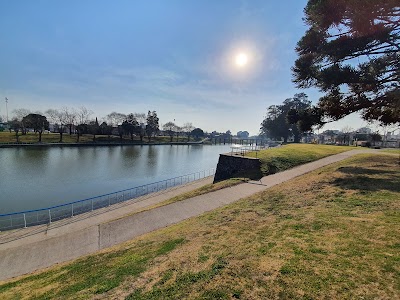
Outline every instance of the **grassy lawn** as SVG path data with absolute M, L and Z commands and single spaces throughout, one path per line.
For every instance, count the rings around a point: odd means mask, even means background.
M 388 153 L 396 154 L 400 154 L 400 149 L 382 149 L 384 150 L 380 150 L 380 151 Z
M 313 144 L 289 144 L 283 146 L 255 152 L 251 152 L 245 155 L 247 156 L 254 157 L 258 157 L 261 162 L 261 172 L 264 176 L 286 170 L 302 164 L 317 160 L 324 157 L 355 149 L 354 147 L 344 146 L 317 145 Z
M 19 142 L 26 143 L 37 143 L 38 141 L 39 135 L 31 132 L 29 132 L 25 135 L 21 135 L 19 132 Z M 0 132 L 0 143 L 17 143 L 16 137 L 14 132 Z M 60 138 L 59 133 L 42 133 L 42 143 L 58 143 Z M 100 135 L 96 135 L 96 142 L 121 142 L 120 138 L 117 136 Z M 158 136 L 151 139 L 150 143 L 166 143 L 170 142 L 170 136 Z M 70 135 L 65 133 L 63 135 L 63 143 L 76 143 L 77 139 L 77 134 Z M 85 134 L 80 136 L 79 143 L 93 143 L 93 135 L 89 134 Z M 130 142 L 140 143 L 139 137 L 134 137 L 133 141 L 128 137 L 123 137 L 122 142 Z M 179 137 L 178 142 L 187 142 L 187 137 Z M 144 143 L 148 143 L 148 138 L 144 136 L 143 141 Z M 174 137 L 172 142 L 177 142 L 176 136 Z M 190 141 L 194 141 L 192 137 Z
M 99 253 L 28 276 L 0 284 L 0 299 L 96 299 L 100 298 L 137 299 L 351 299 L 398 299 L 400 295 L 400 174 L 396 155 L 363 154 L 342 162 L 315 171 L 220 209 L 149 234 Z

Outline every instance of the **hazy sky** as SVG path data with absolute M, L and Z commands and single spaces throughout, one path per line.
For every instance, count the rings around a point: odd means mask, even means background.
M 162 124 L 175 119 L 178 125 L 188 122 L 207 131 L 246 130 L 253 134 L 257 134 L 267 106 L 277 104 L 299 92 L 305 92 L 314 103 L 319 97 L 317 90 L 297 90 L 291 80 L 291 68 L 296 58 L 294 47 L 307 28 L 302 21 L 306 0 L 260 1 L 215 1 L 161 0 L 133 1 L 70 0 L 66 1 L 49 0 L 21 1 L 0 1 L 0 115 L 5 115 L 4 96 L 9 98 L 9 111 L 20 108 L 43 111 L 52 108 L 87 106 L 100 119 L 112 111 L 126 113 L 156 110 Z M 327 127 L 340 129 L 346 125 L 356 128 L 366 125 L 357 118 L 349 119 Z M 248 62 L 243 68 L 235 64 L 235 56 L 242 52 L 247 55 Z

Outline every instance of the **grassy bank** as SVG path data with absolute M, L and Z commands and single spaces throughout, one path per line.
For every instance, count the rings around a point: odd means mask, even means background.
M 360 155 L 352 159 L 320 169 L 223 208 L 146 235 L 132 241 L 93 255 L 29 276 L 0 285 L 0 299 L 75 299 L 98 298 L 157 299 L 331 299 L 394 299 L 400 297 L 400 244 L 397 236 L 400 231 L 400 174 L 396 155 Z
M 380 151 L 393 154 L 400 154 L 400 149 L 382 149 L 384 150 L 380 150 Z
M 217 183 L 211 184 L 206 184 L 200 187 L 190 191 L 180 194 L 162 202 L 155 204 L 151 206 L 144 207 L 143 209 L 138 210 L 133 213 L 123 216 L 122 219 L 129 215 L 133 215 L 141 212 L 146 211 L 173 203 L 181 201 L 198 196 L 230 187 L 243 183 L 249 180 L 248 178 L 232 178 Z
M 294 167 L 303 164 L 320 159 L 324 157 L 355 149 L 356 148 L 345 146 L 315 145 L 316 144 L 289 144 L 281 147 L 267 149 L 256 152 L 249 152 L 246 156 L 259 158 L 261 162 L 261 173 L 265 176 L 286 170 Z
M 233 178 L 226 180 L 213 184 L 207 184 L 203 186 L 192 191 L 186 192 L 174 197 L 167 200 L 156 205 L 151 207 L 152 208 L 161 206 L 185 200 L 194 197 L 212 192 L 237 185 L 245 182 L 249 179 L 245 178 Z
M 122 142 L 131 143 L 141 143 L 140 138 L 135 136 L 133 140 L 130 139 L 130 137 L 125 136 L 121 139 L 117 136 L 100 135 L 96 135 L 96 142 L 101 143 L 118 143 Z M 38 141 L 39 135 L 35 133 L 29 132 L 25 135 L 19 134 L 19 143 L 37 143 Z M 16 143 L 17 141 L 16 137 L 14 132 L 0 132 L 0 143 Z M 59 143 L 60 135 L 57 133 L 42 133 L 42 143 Z M 152 138 L 150 142 L 153 143 L 170 143 L 170 136 L 157 136 Z M 77 135 L 75 134 L 70 135 L 65 133 L 63 136 L 63 143 L 77 143 Z M 79 143 L 93 143 L 93 135 L 89 134 L 85 134 L 80 136 Z M 178 141 L 175 136 L 172 142 L 187 142 L 187 137 L 179 137 Z M 143 137 L 143 143 L 148 143 L 149 141 L 147 137 Z M 190 142 L 194 142 L 193 138 L 191 138 Z

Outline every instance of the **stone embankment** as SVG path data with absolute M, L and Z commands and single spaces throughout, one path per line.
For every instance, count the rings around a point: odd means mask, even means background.
M 245 177 L 254 179 L 263 177 L 260 170 L 261 163 L 258 158 L 254 158 L 231 154 L 220 154 L 219 160 L 217 166 L 216 173 L 214 179 L 214 183 L 220 181 L 234 177 Z

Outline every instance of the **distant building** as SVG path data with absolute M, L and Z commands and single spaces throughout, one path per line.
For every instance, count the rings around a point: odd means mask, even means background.
M 366 127 L 361 127 L 363 128 L 358 128 L 360 129 L 356 130 L 357 133 L 364 134 L 371 134 L 372 132 L 372 130 L 370 128 Z
M 8 130 L 9 128 L 9 127 L 8 123 L 0 122 L 0 131 Z
M 249 137 L 249 132 L 245 131 L 239 131 L 238 133 L 237 131 L 237 136 L 238 138 L 242 138 L 245 139 Z

